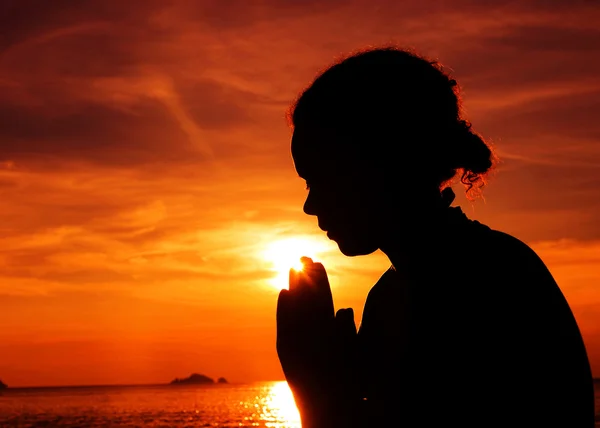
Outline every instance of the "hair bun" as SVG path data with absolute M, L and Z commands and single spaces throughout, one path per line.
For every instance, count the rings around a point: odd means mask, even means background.
M 458 123 L 458 134 L 456 140 L 456 149 L 455 168 L 462 171 L 461 182 L 468 188 L 468 192 L 477 192 L 485 183 L 484 176 L 493 166 L 495 160 L 495 156 L 491 148 L 477 132 L 473 131 L 471 124 L 467 121 L 461 119 Z
M 466 133 L 464 142 L 465 146 L 463 168 L 477 174 L 483 174 L 489 171 L 493 164 L 493 155 L 491 150 L 480 135 L 470 130 Z

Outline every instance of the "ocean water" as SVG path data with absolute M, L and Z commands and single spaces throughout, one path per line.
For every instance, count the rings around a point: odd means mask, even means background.
M 161 385 L 151 386 L 118 386 L 9 389 L 0 393 L 0 427 L 193 427 L 247 427 L 300 428 L 299 417 L 290 391 L 285 382 L 270 382 L 240 385 L 178 386 Z M 600 383 L 596 383 L 596 427 L 600 427 Z
M 42 388 L 9 389 L 0 393 L 0 427 L 193 427 L 271 427 L 275 428 L 300 427 L 299 416 L 291 393 L 285 381 L 240 385 L 189 385 L 121 386 Z

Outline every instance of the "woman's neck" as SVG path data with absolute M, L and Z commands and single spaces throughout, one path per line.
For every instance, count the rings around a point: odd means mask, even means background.
M 388 236 L 387 242 L 380 246 L 381 251 L 388 257 L 393 267 L 399 271 L 405 271 L 411 267 L 433 258 L 444 248 L 447 241 L 445 238 L 447 234 L 439 224 L 428 224 L 426 225 L 413 225 L 409 231 L 404 233 L 397 233 L 391 232 Z
M 389 259 L 395 269 L 404 271 L 425 261 L 442 256 L 452 242 L 452 232 L 459 228 L 460 220 L 464 215 L 459 208 L 451 208 L 450 204 L 454 201 L 454 194 L 451 189 L 447 188 L 440 195 L 440 202 L 434 208 L 412 218 L 403 215 L 401 221 L 391 222 L 394 226 L 386 230 L 380 249 Z

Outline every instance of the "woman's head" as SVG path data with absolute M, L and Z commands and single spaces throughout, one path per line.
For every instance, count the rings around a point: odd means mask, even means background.
M 290 111 L 294 134 L 292 140 L 292 153 L 297 171 L 307 182 L 309 193 L 305 206 L 305 213 L 318 216 L 319 224 L 347 255 L 369 254 L 381 246 L 381 241 L 394 225 L 414 225 L 416 220 L 429 217 L 440 203 L 440 190 L 458 175 L 471 196 L 480 189 L 495 159 L 490 148 L 463 117 L 457 83 L 443 72 L 440 65 L 409 52 L 394 47 L 364 51 L 349 57 L 324 71 L 300 96 Z

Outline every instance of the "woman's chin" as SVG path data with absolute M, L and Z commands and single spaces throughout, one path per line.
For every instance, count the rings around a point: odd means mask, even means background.
M 337 243 L 340 250 L 344 255 L 351 257 L 356 256 L 367 255 L 377 251 L 378 247 L 376 245 L 372 244 L 358 242 L 354 240 L 345 240 L 337 238 L 337 239 L 329 238 Z

